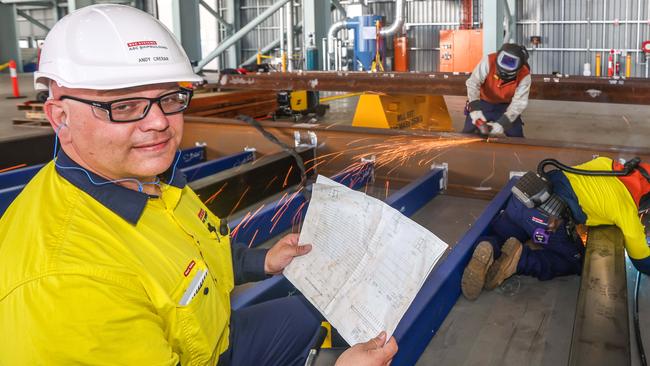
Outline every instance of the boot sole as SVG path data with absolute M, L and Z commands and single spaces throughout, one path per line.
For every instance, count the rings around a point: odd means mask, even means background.
M 501 256 L 496 260 L 494 264 L 487 273 L 487 277 L 485 283 L 485 289 L 492 290 L 496 288 L 514 273 L 507 273 L 506 269 L 510 268 L 515 260 L 519 261 L 523 247 L 521 243 L 516 239 L 512 238 L 507 240 L 501 250 L 502 252 Z
M 492 245 L 487 242 L 482 242 L 477 245 L 470 261 L 464 271 L 461 282 L 461 289 L 464 296 L 469 300 L 475 300 L 480 294 L 485 284 L 486 276 L 490 267 L 493 262 L 493 252 Z

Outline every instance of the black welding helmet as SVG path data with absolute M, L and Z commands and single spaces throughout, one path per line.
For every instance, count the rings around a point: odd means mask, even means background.
M 515 79 L 518 73 L 524 65 L 527 65 L 528 55 L 526 48 L 520 45 L 512 43 L 507 43 L 501 47 L 497 54 L 496 67 L 499 78 L 505 81 L 511 81 Z

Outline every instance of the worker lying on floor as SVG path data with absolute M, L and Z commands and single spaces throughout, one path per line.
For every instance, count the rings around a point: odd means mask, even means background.
M 553 187 L 551 197 L 538 207 L 530 208 L 514 195 L 509 198 L 505 208 L 492 222 L 489 235 L 481 238 L 462 277 L 462 293 L 470 300 L 476 299 L 484 288 L 490 290 L 496 288 L 505 280 L 515 274 L 534 276 L 541 280 L 548 280 L 554 277 L 581 273 L 584 251 L 584 246 L 576 231 L 576 225 L 583 224 L 588 226 L 615 225 L 622 231 L 628 256 L 639 271 L 650 275 L 650 250 L 646 242 L 645 224 L 648 218 L 646 214 L 650 204 L 650 164 L 641 163 L 630 175 L 616 177 L 590 176 L 555 170 L 546 173 Z M 600 157 L 573 168 L 591 171 L 622 171 L 624 166 L 608 158 Z M 531 245 L 521 245 L 529 240 L 533 241 Z
M 528 105 L 528 100 L 531 83 L 530 69 L 527 63 L 528 59 L 528 53 L 525 47 L 515 44 L 504 44 L 499 51 L 483 58 L 473 71 L 466 83 L 468 99 L 465 111 L 467 117 L 462 133 L 474 133 L 478 132 L 494 136 L 503 135 L 515 137 L 523 137 L 523 123 L 521 119 L 521 115 Z
M 228 226 L 205 207 L 176 167 L 183 128 L 183 111 L 188 107 L 193 90 L 179 86 L 179 82 L 201 82 L 177 40 L 160 22 L 138 9 L 121 5 L 95 5 L 81 8 L 60 20 L 50 31 L 44 43 L 35 82 L 37 88 L 49 88 L 50 96 L 43 108 L 61 144 L 61 152 L 55 148 L 55 158 L 40 171 L 15 200 L 0 221 L 0 365 L 275 365 L 302 365 L 317 336 L 322 317 L 300 296 L 290 296 L 231 312 L 230 293 L 234 285 L 280 273 L 295 257 L 309 252 L 311 246 L 299 246 L 297 234 L 287 235 L 269 250 L 253 250 L 230 242 Z M 385 344 L 385 335 L 348 350 L 341 358 L 343 365 L 385 365 L 398 350 L 394 339 Z

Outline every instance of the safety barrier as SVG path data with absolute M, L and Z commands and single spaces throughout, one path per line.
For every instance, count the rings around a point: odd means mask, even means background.
M 9 68 L 10 76 L 12 80 L 12 96 L 7 97 L 8 99 L 12 99 L 25 98 L 25 96 L 20 94 L 18 81 L 17 74 L 17 69 L 15 60 L 10 60 L 7 63 L 0 65 L 0 71 L 7 67 Z

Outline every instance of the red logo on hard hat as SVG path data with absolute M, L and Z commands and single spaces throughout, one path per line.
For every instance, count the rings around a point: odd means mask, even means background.
M 139 41 L 135 42 L 131 42 L 127 43 L 128 48 L 129 47 L 142 46 L 153 46 L 157 45 L 157 42 L 155 41 Z

